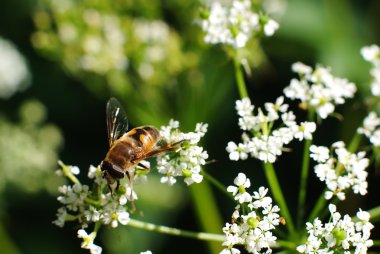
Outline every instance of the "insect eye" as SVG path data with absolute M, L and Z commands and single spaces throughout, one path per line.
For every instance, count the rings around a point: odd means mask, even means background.
M 122 178 L 126 175 L 125 174 L 121 168 L 108 162 L 109 161 L 102 161 L 101 168 L 102 171 L 107 171 L 112 177 L 117 178 Z
M 111 165 L 112 168 L 112 165 L 106 161 L 102 161 L 100 167 L 102 171 L 108 171 Z

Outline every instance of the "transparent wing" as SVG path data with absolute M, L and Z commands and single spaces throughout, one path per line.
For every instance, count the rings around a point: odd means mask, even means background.
M 117 99 L 112 97 L 107 103 L 106 110 L 106 118 L 107 124 L 108 138 L 110 147 L 111 147 L 115 140 L 116 140 L 122 136 L 128 129 L 128 119 L 126 114 L 120 103 Z

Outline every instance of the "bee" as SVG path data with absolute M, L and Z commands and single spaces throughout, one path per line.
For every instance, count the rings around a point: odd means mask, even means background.
M 114 98 L 110 98 L 106 107 L 106 119 L 109 145 L 109 149 L 100 167 L 103 172 L 103 176 L 107 181 L 110 192 L 113 193 L 111 185 L 116 181 L 117 183 L 116 190 L 119 186 L 119 180 L 127 176 L 129 180 L 131 188 L 135 172 L 135 166 L 139 166 L 144 170 L 150 170 L 147 166 L 140 162 L 146 159 L 167 152 L 178 150 L 183 140 L 170 144 L 158 145 L 159 143 L 163 143 L 158 129 L 152 126 L 143 126 L 134 128 L 128 131 L 128 119 L 124 110 L 118 100 Z

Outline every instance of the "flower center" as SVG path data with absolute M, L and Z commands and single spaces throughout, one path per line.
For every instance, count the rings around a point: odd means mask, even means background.
M 333 235 L 336 240 L 337 244 L 337 245 L 341 245 L 342 241 L 346 239 L 347 237 L 346 232 L 344 230 L 334 229 L 332 232 Z
M 247 220 L 247 224 L 248 224 L 250 228 L 256 228 L 258 226 L 259 222 L 259 221 L 258 219 L 253 217 L 249 217 Z
M 239 185 L 238 190 L 239 193 L 242 194 L 246 192 L 245 187 L 243 185 Z
M 191 177 L 192 173 L 190 169 L 185 169 L 187 168 L 183 169 L 182 170 L 182 175 L 185 177 Z

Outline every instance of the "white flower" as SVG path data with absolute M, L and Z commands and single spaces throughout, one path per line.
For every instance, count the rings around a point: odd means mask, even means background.
M 260 187 L 258 193 L 256 190 L 253 194 L 253 199 L 255 199 L 255 200 L 252 205 L 253 205 L 253 208 L 258 209 L 256 208 L 262 207 L 264 208 L 269 206 L 272 202 L 272 200 L 270 197 L 266 197 L 266 195 L 268 192 L 268 188 Z
M 142 254 L 151 254 L 153 253 L 149 250 L 142 252 L 139 253 Z
M 368 174 L 365 170 L 369 164 L 369 159 L 365 158 L 365 152 L 360 152 L 356 154 L 350 153 L 345 147 L 344 142 L 337 142 L 332 145 L 337 158 L 329 157 L 327 148 L 321 147 L 311 146 L 314 152 L 310 156 L 319 162 L 314 168 L 315 173 L 320 180 L 325 182 L 328 189 L 325 193 L 325 198 L 330 199 L 335 195 L 341 200 L 345 200 L 345 191 L 350 188 L 352 189 L 355 194 L 366 195 L 368 184 L 366 180 Z M 322 148 L 322 160 L 318 154 L 317 156 L 317 151 Z
M 367 253 L 367 249 L 373 244 L 373 241 L 369 239 L 370 235 L 370 231 L 374 226 L 368 222 L 369 216 L 360 210 L 357 214 L 364 217 L 363 222 L 357 222 L 355 225 L 350 216 L 346 215 L 342 216 L 337 210 L 335 205 L 330 204 L 329 209 L 331 216 L 330 221 L 324 224 L 317 218 L 313 223 L 306 223 L 306 228 L 309 235 L 306 243 L 297 247 L 297 251 L 304 253 L 337 253 L 335 252 L 344 253 Z M 369 226 L 365 230 L 364 227 L 365 224 Z
M 293 64 L 291 68 L 292 68 L 292 71 L 297 73 L 301 75 L 310 75 L 312 73 L 313 69 L 309 66 L 306 65 L 301 62 L 297 62 Z
M 298 73 L 300 77 L 299 79 L 292 79 L 288 87 L 284 89 L 285 96 L 293 100 L 298 99 L 304 104 L 303 108 L 307 109 L 309 107 L 314 108 L 318 115 L 323 119 L 333 113 L 335 109 L 335 105 L 343 104 L 347 98 L 352 98 L 356 90 L 356 86 L 352 83 L 345 79 L 335 77 L 331 74 L 330 69 L 321 66 L 317 66 L 314 70 L 310 67 L 302 63 L 298 62 L 292 65 L 293 71 Z
M 379 46 L 375 45 L 370 45 L 372 46 L 363 47 L 360 52 L 361 52 L 361 54 L 366 61 L 374 63 L 376 65 L 380 64 L 380 50 Z
M 357 132 L 366 136 L 374 146 L 380 146 L 380 127 L 379 129 L 380 123 L 380 119 L 375 112 L 370 112 L 363 122 L 363 126 L 358 128 Z
M 231 192 L 235 199 L 239 201 L 239 203 L 243 203 L 250 202 L 252 199 L 251 195 L 247 192 L 246 193 L 246 188 L 249 188 L 250 186 L 250 181 L 246 176 L 245 174 L 241 173 L 239 173 L 237 177 L 234 180 L 234 184 L 237 186 L 228 186 L 227 191 L 230 192 Z
M 292 130 L 294 131 L 294 138 L 295 138 L 301 141 L 301 140 L 305 139 L 309 140 L 312 139 L 312 133 L 314 133 L 316 129 L 316 124 L 313 122 L 302 122 L 299 126 L 295 125 L 292 126 Z
M 74 184 L 72 187 L 67 185 L 61 186 L 60 186 L 58 190 L 62 195 L 57 198 L 57 200 L 61 202 L 63 204 L 70 210 L 75 212 L 76 211 L 80 210 L 84 203 L 84 201 L 90 193 L 89 188 L 87 185 Z
M 216 44 L 220 43 L 230 45 L 236 48 L 240 48 L 245 47 L 247 43 L 254 35 L 262 30 L 266 36 L 272 36 L 279 26 L 278 23 L 267 17 L 262 17 L 262 20 L 267 20 L 264 25 L 259 22 L 261 16 L 257 13 L 253 12 L 253 9 L 249 0 L 234 0 L 232 1 L 211 1 L 207 9 L 203 12 L 203 16 L 199 23 L 205 33 L 204 42 L 212 44 Z
M 228 144 L 226 149 L 229 154 L 230 161 L 231 160 L 238 161 L 239 159 L 244 160 L 248 158 L 249 150 L 249 149 L 246 145 L 241 143 L 237 145 L 233 142 L 231 140 Z
M 89 206 L 89 208 L 83 212 L 84 215 L 87 221 L 92 222 L 96 222 L 100 220 L 101 216 L 102 215 L 100 210 L 99 210 L 93 206 Z
M 235 108 L 239 116 L 244 117 L 244 116 L 248 116 L 252 115 L 254 107 L 251 103 L 250 99 L 247 97 L 246 97 L 241 100 L 238 100 L 237 99 Z
M 271 19 L 271 20 L 268 21 L 264 26 L 264 34 L 269 37 L 270 35 L 271 37 L 278 28 L 279 28 L 279 24 L 275 21 Z
M 307 139 L 311 139 L 316 127 L 315 123 L 311 122 L 304 122 L 298 125 L 295 120 L 295 116 L 292 111 L 287 111 L 289 106 L 284 101 L 284 96 L 277 98 L 275 103 L 268 102 L 264 105 L 266 112 L 259 108 L 257 110 L 257 114 L 253 113 L 254 106 L 251 103 L 249 98 L 245 98 L 236 101 L 236 109 L 239 116 L 239 125 L 242 130 L 245 131 L 242 135 L 242 143 L 229 142 L 226 149 L 231 160 L 243 160 L 247 159 L 249 155 L 262 161 L 272 163 L 276 161 L 277 157 L 281 155 L 285 145 L 289 144 L 295 137 L 300 140 Z
M 264 104 L 266 111 L 267 109 L 269 119 L 272 121 L 278 119 L 279 115 L 278 113 L 283 113 L 287 112 L 288 106 L 288 104 L 284 104 L 284 98 L 283 96 L 279 96 L 281 97 L 277 98 L 275 103 L 270 103 L 268 102 Z
M 272 234 L 272 230 L 276 229 L 279 224 L 279 210 L 278 206 L 273 206 L 271 198 L 266 196 L 268 189 L 261 186 L 246 202 L 248 203 L 245 209 L 241 209 L 240 205 L 236 206 L 232 216 L 232 223 L 226 223 L 222 230 L 225 234 L 225 240 L 222 245 L 227 247 L 220 253 L 241 253 L 238 249 L 233 247 L 236 245 L 243 245 L 246 250 L 251 253 L 272 253 L 271 246 L 275 243 L 277 238 Z M 242 193 L 249 193 L 245 190 L 250 187 L 250 181 L 243 173 L 239 173 L 234 182 L 235 186 L 230 186 L 226 189 L 234 195 L 238 195 Z
M 12 43 L 1 38 L 0 39 L 0 98 L 6 99 L 12 96 L 15 92 L 25 90 L 30 84 L 31 75 L 29 71 L 24 58 L 17 50 Z
M 105 208 L 101 218 L 102 218 L 104 224 L 110 224 L 112 228 L 116 228 L 117 227 L 119 223 L 123 225 L 127 225 L 129 223 L 130 219 L 129 213 L 121 206 L 119 207 L 115 205 L 111 204 L 109 204 L 109 206 Z
M 311 145 L 310 148 L 311 155 L 309 156 L 313 159 L 318 162 L 322 162 L 320 163 L 326 162 L 329 158 L 329 150 L 327 147 L 321 146 Z
M 94 244 L 93 242 L 96 236 L 96 233 L 94 232 L 90 233 L 92 234 L 87 234 L 87 232 L 83 229 L 81 229 L 77 231 L 78 237 L 83 239 L 83 241 L 81 245 L 82 248 L 90 250 L 90 253 L 93 254 L 99 254 L 102 252 L 102 248 L 99 246 Z
M 195 128 L 195 132 L 199 134 L 202 138 L 207 132 L 208 128 L 208 124 L 202 123 L 197 123 Z
M 59 227 L 63 227 L 66 221 L 67 215 L 67 210 L 63 207 L 62 207 L 57 210 L 57 219 L 52 222 Z
M 178 130 L 179 122 L 171 119 L 168 126 L 162 126 L 160 132 L 164 141 L 168 143 L 173 143 L 182 141 L 186 144 L 178 148 L 175 156 L 170 156 L 170 154 L 162 154 L 157 157 L 157 166 L 158 172 L 164 175 L 161 179 L 161 183 L 167 183 L 168 185 L 172 185 L 176 183 L 176 177 L 183 176 L 184 178 L 184 182 L 188 185 L 195 183 L 200 183 L 203 179 L 201 172 L 202 165 L 205 165 L 208 158 L 208 154 L 198 143 L 205 134 L 207 130 L 207 124 L 199 123 L 196 125 L 195 132 L 183 133 Z
M 333 170 L 329 164 L 319 164 L 314 167 L 314 169 L 316 174 L 318 178 L 322 181 L 331 182 L 329 181 L 336 180 L 337 177 L 334 168 Z

